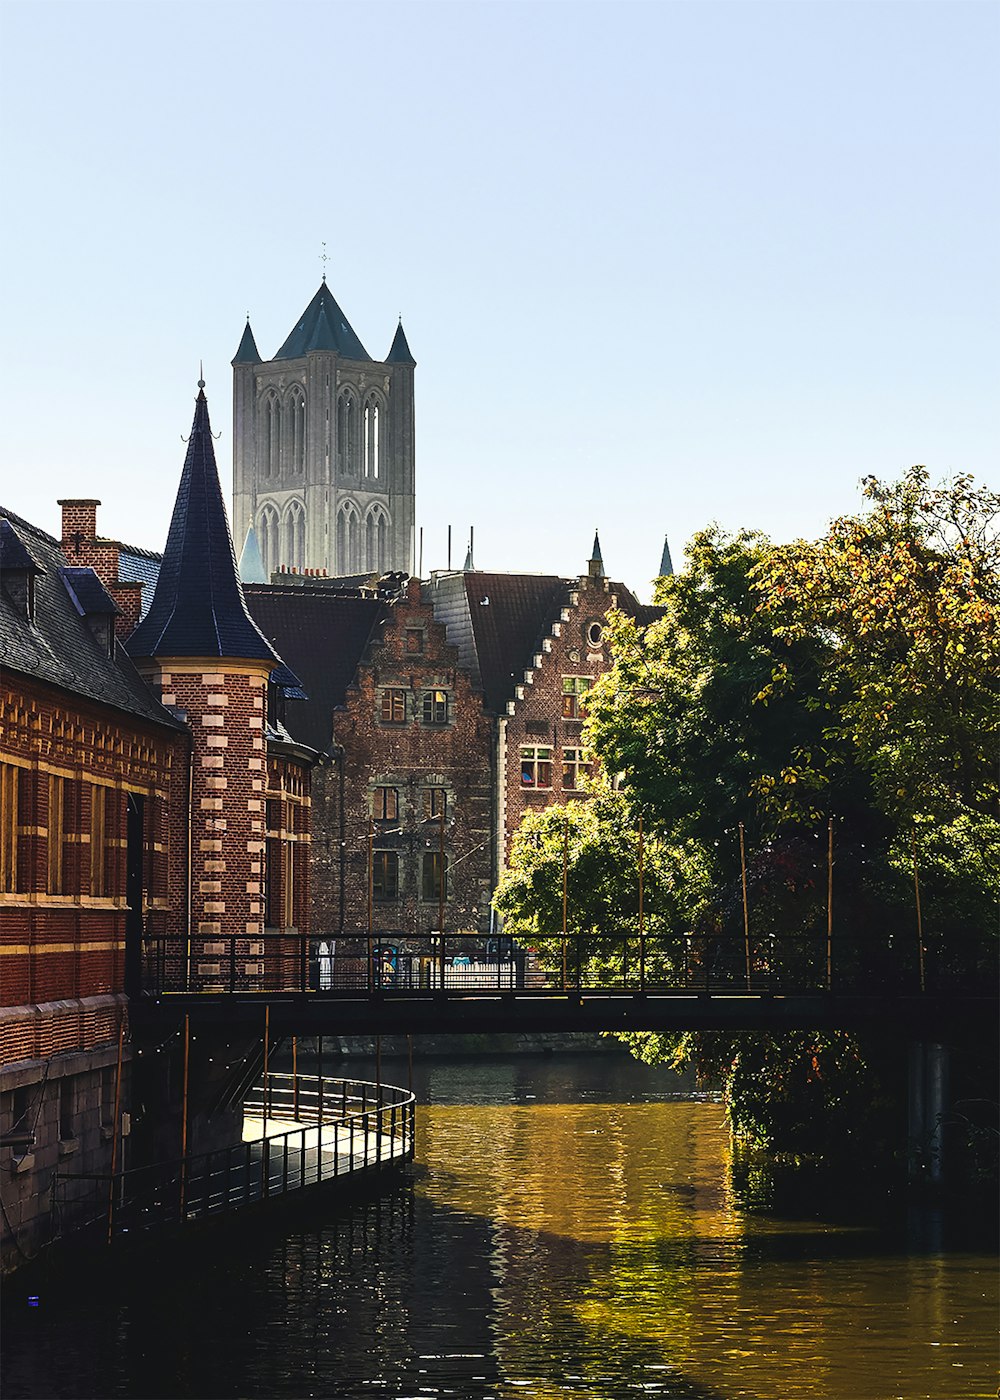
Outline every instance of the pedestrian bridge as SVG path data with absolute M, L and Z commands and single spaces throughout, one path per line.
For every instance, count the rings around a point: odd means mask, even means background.
M 340 939 L 270 933 L 255 941 L 255 961 L 249 961 L 243 940 L 231 939 L 225 956 L 208 965 L 163 945 L 154 950 L 141 1001 L 143 1020 L 175 1023 L 179 1015 L 233 1030 L 256 1028 L 267 1014 L 273 1035 L 354 1035 L 509 1032 L 852 1029 L 890 1025 L 911 1036 L 924 1037 L 975 1026 L 988 1030 L 998 1025 L 996 970 L 984 963 L 983 940 L 943 952 L 917 945 L 916 937 L 889 933 L 853 942 L 823 932 L 819 935 L 772 936 L 760 941 L 741 935 L 552 935 L 530 946 L 460 934 L 395 937 L 386 932 Z

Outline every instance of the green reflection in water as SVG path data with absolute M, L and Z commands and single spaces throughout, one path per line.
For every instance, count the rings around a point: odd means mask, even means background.
M 804 1396 L 835 1400 L 933 1396 L 937 1400 L 995 1395 L 996 1268 L 990 1256 L 895 1253 L 878 1231 L 741 1213 L 730 1188 L 728 1135 L 720 1106 L 703 1102 L 429 1106 L 418 1113 L 417 1160 L 428 1167 L 418 1189 L 438 1207 L 487 1219 L 492 1227 L 496 1352 L 511 1395 L 605 1397 L 635 1390 L 650 1394 L 790 1400 Z

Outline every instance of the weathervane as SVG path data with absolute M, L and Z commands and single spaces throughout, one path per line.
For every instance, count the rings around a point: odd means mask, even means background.
M 326 251 L 326 242 L 322 241 L 321 245 L 323 250 L 320 256 L 320 260 L 323 265 L 322 281 L 326 283 L 326 262 L 329 260 Z

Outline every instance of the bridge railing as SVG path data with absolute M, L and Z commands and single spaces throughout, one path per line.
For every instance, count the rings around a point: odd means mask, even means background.
M 994 970 L 983 939 L 952 940 L 942 949 L 930 937 L 921 949 L 912 930 L 881 929 L 853 937 L 837 931 L 828 939 L 826 931 L 746 937 L 742 931 L 682 935 L 626 931 L 542 935 L 529 947 L 520 947 L 509 939 L 489 940 L 470 934 L 328 937 L 273 930 L 250 938 L 213 939 L 211 957 L 168 939 L 148 941 L 143 986 L 152 994 L 200 992 L 289 992 L 362 998 L 435 993 L 504 992 L 544 996 L 569 990 L 674 993 L 800 994 L 825 991 L 862 994 L 975 991 Z
M 226 1147 L 107 1174 L 56 1173 L 52 1184 L 57 1233 L 90 1225 L 105 1227 L 110 1236 L 173 1224 L 178 1225 L 233 1211 L 252 1203 L 284 1197 L 312 1185 L 413 1159 L 416 1099 L 411 1092 L 389 1084 L 279 1074 L 256 1086 L 244 1101 L 244 1140 Z

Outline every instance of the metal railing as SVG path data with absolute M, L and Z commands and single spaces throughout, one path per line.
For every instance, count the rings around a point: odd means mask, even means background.
M 363 1081 L 271 1074 L 266 1085 L 255 1088 L 244 1102 L 244 1141 L 223 1148 L 104 1175 L 57 1172 L 52 1183 L 58 1234 L 89 1225 L 106 1225 L 108 1237 L 172 1224 L 179 1225 L 236 1210 L 256 1202 L 286 1197 L 307 1187 L 412 1160 L 414 1145 L 415 1097 L 409 1090 Z
M 746 935 L 744 931 L 677 935 L 634 931 L 543 936 L 527 949 L 504 939 L 487 949 L 478 935 L 408 935 L 389 944 L 386 934 L 332 939 L 271 930 L 254 937 L 255 956 L 248 958 L 246 938 L 230 937 L 224 955 L 201 959 L 173 941 L 161 940 L 147 947 L 145 990 L 154 995 L 192 992 L 307 993 L 345 998 L 402 997 L 430 992 L 459 995 L 490 991 L 542 997 L 567 991 L 675 994 L 803 994 L 821 992 L 910 996 L 924 991 L 939 994 L 982 994 L 984 979 L 991 988 L 996 967 L 984 939 L 950 940 L 941 947 L 929 935 L 921 948 L 913 931 L 884 929 L 855 937 L 836 932 Z

